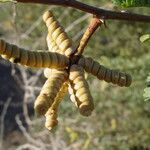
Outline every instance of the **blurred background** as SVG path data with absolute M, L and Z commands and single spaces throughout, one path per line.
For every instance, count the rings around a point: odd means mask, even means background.
M 105 66 L 127 72 L 131 74 L 133 78 L 133 82 L 130 88 L 121 88 L 111 84 L 99 80 L 91 75 L 87 74 L 87 78 L 94 101 L 96 107 L 91 117 L 82 117 L 74 105 L 70 100 L 68 95 L 66 95 L 59 110 L 59 123 L 58 127 L 50 132 L 44 128 L 44 118 L 37 118 L 34 113 L 33 106 L 34 102 L 42 87 L 46 79 L 44 78 L 42 69 L 32 69 L 12 64 L 0 58 L 0 150 L 81 150 L 79 149 L 87 150 L 150 150 L 150 101 L 144 101 L 143 95 L 143 91 L 146 86 L 146 79 L 150 70 L 150 50 L 149 52 L 150 43 L 141 43 L 139 39 L 141 35 L 146 34 L 150 32 L 150 24 L 119 21 L 110 21 L 106 21 L 107 27 L 103 26 L 96 31 L 85 50 L 84 55 L 92 57 Z M 42 20 L 42 14 L 47 10 L 51 9 L 55 15 L 64 27 L 76 45 L 87 26 L 92 16 L 83 12 L 74 9 L 61 7 L 27 4 L 0 3 L 0 38 L 4 39 L 9 42 L 30 50 L 44 50 L 48 49 L 46 43 L 47 28 Z M 102 0 L 81 0 L 81 1 L 95 6 L 118 11 L 123 9 L 114 7 L 110 1 Z M 127 11 L 150 15 L 150 8 L 130 8 Z

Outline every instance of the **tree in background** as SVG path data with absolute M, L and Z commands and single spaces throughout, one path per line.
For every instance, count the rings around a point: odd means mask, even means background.
M 102 56 L 100 62 L 108 64 L 108 65 L 113 67 L 113 65 L 117 66 L 117 68 L 125 68 L 123 69 L 127 70 L 130 68 L 133 75 L 138 78 L 133 81 L 137 81 L 143 76 L 143 80 L 146 75 L 146 67 L 142 68 L 144 63 L 147 67 L 148 69 L 148 62 L 147 60 L 149 59 L 147 55 L 143 55 L 143 59 L 141 56 L 137 62 L 137 59 L 134 60 L 133 57 L 136 54 L 138 58 L 140 56 L 145 53 L 141 51 L 139 53 L 139 45 L 136 45 L 135 43 L 131 46 L 130 47 L 125 44 L 129 39 L 133 40 L 134 35 L 132 38 L 128 38 L 132 35 L 131 34 L 130 32 L 134 33 L 135 32 L 135 27 L 139 27 L 135 23 L 134 28 L 131 29 L 130 30 L 129 34 L 127 33 L 123 33 L 124 29 L 125 31 L 127 27 L 125 23 L 120 30 L 119 33 L 122 33 L 119 37 L 117 40 L 117 38 L 118 34 L 115 38 L 113 38 L 115 33 L 116 36 L 116 30 L 117 32 L 120 25 L 120 23 L 118 23 L 118 27 L 116 27 L 116 29 L 111 25 L 109 23 L 109 27 L 113 32 L 112 31 L 112 36 L 108 37 L 105 36 L 106 32 L 107 32 L 108 35 L 108 31 L 101 31 L 102 33 L 102 38 L 100 38 L 99 34 L 93 38 L 89 44 L 89 47 L 87 47 L 87 55 L 91 55 L 91 53 L 93 57 L 95 55 L 95 58 L 99 59 L 99 56 Z M 103 104 L 104 105 L 103 110 L 106 106 L 108 109 L 107 102 L 105 106 L 105 100 L 106 99 L 108 99 L 108 103 L 109 101 L 112 106 L 111 102 L 114 98 L 114 100 L 119 98 L 120 97 L 122 97 L 120 91 L 119 93 L 120 89 L 117 90 L 119 90 L 116 95 L 118 98 L 116 97 L 115 96 L 115 90 L 111 92 L 113 93 L 113 97 L 110 98 L 111 101 L 110 101 L 109 100 L 109 96 L 104 98 L 101 94 L 101 99 L 104 99 L 104 101 L 99 102 L 99 104 Z M 99 49 L 95 46 L 97 42 L 97 47 L 99 42 L 102 43 L 101 51 L 95 51 L 93 55 L 93 49 Z M 119 101 L 122 102 L 126 99 L 128 99 L 129 93 L 127 93 L 122 95 L 124 98 Z M 109 88 L 105 85 L 101 86 L 106 88 L 103 92 L 104 96 L 110 94 L 106 92 Z M 77 135 L 71 130 L 67 128 L 66 130 L 69 135 Z M 95 87 L 94 80 L 88 77 L 89 78 L 89 82 L 92 82 Z M 114 123 L 114 127 L 115 129 L 115 125 L 116 119 L 112 120 L 112 126 Z M 69 34 L 73 34 L 77 32 L 75 31 L 78 29 L 76 29 Z M 139 73 L 139 69 L 143 69 L 141 71 L 139 75 L 137 76 L 137 73 Z M 99 96 L 95 95 L 95 97 L 98 101 Z M 138 97 L 135 92 L 134 98 Z M 134 86 L 134 91 L 138 91 Z M 131 28 L 132 24 L 127 25 Z M 115 101 L 116 105 L 120 103 Z M 124 61 L 128 63 L 124 64 Z M 132 102 L 132 97 L 130 97 L 130 98 Z M 100 107 L 96 110 L 100 109 L 102 107 Z M 82 27 L 84 25 L 81 25 L 81 29 Z M 120 39 L 119 42 L 116 41 Z M 114 47 L 117 45 L 117 48 Z M 93 91 L 95 94 L 96 94 L 97 93 Z M 139 29 L 139 33 L 141 32 Z M 127 90 L 123 90 L 124 92 Z M 111 113 L 112 109 L 110 109 Z M 87 140 L 91 141 L 90 139 Z M 64 22 L 65 24 L 65 19 Z M 111 42 L 109 41 L 112 40 Z M 120 42 L 120 47 L 119 45 Z M 107 47 L 107 52 L 106 50 Z M 94 87 L 93 90 L 95 89 Z M 91 133 L 90 136 L 92 135 Z

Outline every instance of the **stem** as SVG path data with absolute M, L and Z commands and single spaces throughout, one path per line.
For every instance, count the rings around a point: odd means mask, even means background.
M 110 10 L 101 9 L 97 7 L 91 6 L 75 0 L 17 0 L 17 2 L 28 3 L 36 3 L 40 4 L 55 5 L 59 5 L 67 7 L 70 7 L 81 10 L 82 11 L 96 15 L 99 17 L 103 18 L 104 19 L 122 20 L 130 21 L 134 21 L 134 22 L 136 21 L 141 22 L 150 23 L 150 16 L 143 15 L 132 13 L 122 12 L 108 11 Z
M 82 37 L 76 51 L 75 55 L 81 56 L 84 50 L 84 49 L 88 43 L 90 39 L 99 26 L 103 23 L 99 18 L 95 17 L 93 17 L 88 27 Z

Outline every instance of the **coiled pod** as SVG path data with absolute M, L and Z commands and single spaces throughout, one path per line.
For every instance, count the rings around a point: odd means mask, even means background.
M 43 17 L 44 23 L 45 21 L 47 28 L 48 26 L 48 30 L 49 34 L 56 43 L 58 46 L 61 52 L 62 53 L 66 55 L 66 56 L 70 56 L 71 55 L 73 51 L 72 42 L 68 37 L 66 33 L 63 28 L 56 19 L 53 15 L 54 14 L 50 11 L 48 11 L 44 13 Z
M 57 115 L 58 107 L 66 92 L 67 92 L 68 86 L 67 82 L 65 82 L 61 88 L 54 101 L 52 105 L 48 110 L 45 115 L 46 119 L 45 126 L 48 130 L 50 130 L 58 124 Z
M 75 91 L 75 96 L 79 99 L 76 99 L 78 107 L 79 107 L 79 110 L 82 115 L 87 116 L 91 115 L 91 113 L 94 108 L 93 100 L 89 90 L 89 87 L 87 82 L 84 77 L 84 73 L 83 68 L 76 65 L 72 65 L 70 69 L 70 73 L 69 77 L 70 83 L 74 91 Z
M 50 33 L 48 33 L 46 40 L 47 42 L 48 50 L 52 52 L 56 52 L 61 54 L 62 53 L 63 54 L 61 50 L 59 48 L 55 41 L 53 39 Z M 57 95 L 56 99 L 55 100 L 53 105 L 52 106 L 53 108 L 56 107 L 67 91 L 68 85 L 67 83 L 64 83 L 62 87 L 61 88 L 61 89 Z M 44 75 L 46 78 L 50 77 L 53 70 L 53 69 L 46 68 L 44 71 Z
M 53 104 L 52 104 L 51 108 L 54 109 L 58 108 L 59 104 L 63 98 L 66 93 L 68 89 L 68 82 L 67 82 L 63 83 L 63 84 L 59 92 L 58 92 Z
M 58 46 L 56 45 L 55 44 L 53 48 L 53 45 L 52 45 L 48 43 L 50 41 L 48 40 L 47 39 L 48 50 L 52 52 L 58 52 L 59 54 L 59 51 L 57 51 Z M 44 70 L 44 76 L 47 78 L 49 78 L 53 69 L 47 68 L 45 69 Z M 51 46 L 51 47 L 50 48 L 50 46 Z
M 69 84 L 68 91 L 70 95 L 70 100 L 74 103 L 77 108 L 79 103 L 80 104 L 79 100 L 75 95 L 75 89 L 74 91 L 73 86 L 70 85 L 72 84 Z
M 67 79 L 68 77 L 68 73 L 66 71 L 54 70 L 53 70 L 51 75 L 47 80 L 44 85 L 41 91 L 34 104 L 34 106 L 35 110 L 38 115 L 44 115 L 46 112 L 52 105 L 56 97 L 58 92 L 59 92 L 63 84 Z
M 45 115 L 46 119 L 45 123 L 45 127 L 49 130 L 50 130 L 56 126 L 57 126 L 58 122 L 57 117 L 57 110 L 49 108 Z
M 46 68 L 45 70 L 44 68 L 44 76 L 47 78 L 49 78 L 51 75 L 53 69 Z
M 48 51 L 60 53 L 60 52 L 59 48 L 55 42 L 52 38 L 50 34 L 48 33 L 47 37 L 46 41 L 47 40 Z M 45 69 L 44 70 L 44 76 L 47 78 L 49 78 L 51 73 L 52 69 L 47 68 Z
M 114 70 L 109 69 L 101 65 L 97 62 L 92 59 L 93 58 L 87 57 L 89 58 L 82 57 L 78 62 L 78 64 L 84 68 L 86 72 L 93 74 L 95 77 L 96 75 L 98 79 L 103 80 L 107 82 L 113 82 L 111 83 L 116 84 L 122 87 L 122 86 L 126 86 L 127 87 L 131 85 L 132 79 L 130 75 L 125 73 Z
M 150 1 L 148 0 L 113 0 L 114 3 L 121 6 L 126 7 L 150 7 Z
M 47 42 L 48 50 L 52 52 L 56 52 L 64 55 L 64 52 L 60 50 L 58 45 L 57 45 L 55 40 L 53 40 L 52 35 L 51 33 L 48 33 L 46 40 Z M 48 68 L 47 67 L 44 71 L 44 75 L 47 79 L 50 75 L 52 70 Z M 43 20 L 45 18 L 43 14 Z
M 12 45 L 8 43 L 3 40 L 0 40 L 0 54 L 1 54 L 3 58 L 7 59 L 14 63 L 19 63 L 19 64 L 31 67 L 41 67 L 58 68 L 65 68 L 67 67 L 69 63 L 69 59 L 67 57 L 57 53 L 48 52 L 38 51 L 30 51 L 23 49 L 20 48 L 14 45 Z
M 61 51 L 56 43 L 52 38 L 49 32 L 46 39 L 47 43 L 47 44 L 49 51 L 54 52 L 60 53 L 61 54 L 65 54 L 61 52 L 63 51 Z

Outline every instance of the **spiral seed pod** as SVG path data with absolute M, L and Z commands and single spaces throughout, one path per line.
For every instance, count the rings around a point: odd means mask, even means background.
M 47 27 L 48 27 L 49 34 L 53 40 L 54 41 L 55 41 L 59 48 L 61 52 L 62 53 L 66 55 L 66 56 L 70 56 L 71 55 L 73 51 L 72 42 L 68 37 L 66 33 L 63 28 L 56 19 L 53 15 L 51 11 L 48 11 L 44 13 L 43 18 L 44 22 L 45 22 Z
M 49 78 L 51 75 L 53 69 L 46 68 L 45 70 L 44 68 L 44 76 L 47 78 Z
M 85 79 L 84 76 L 83 68 L 76 65 L 72 65 L 70 69 L 70 73 L 69 77 L 70 83 L 72 87 L 75 92 L 75 96 L 77 97 L 79 101 L 77 101 L 77 104 L 79 108 L 81 114 L 85 116 L 87 116 L 91 115 L 91 113 L 94 108 L 93 100 L 89 90 L 88 84 Z
M 48 33 L 46 40 L 47 42 L 48 50 L 52 52 L 56 52 L 62 54 L 64 54 L 59 48 L 55 41 L 53 39 L 50 33 Z M 50 76 L 52 69 L 46 68 L 44 71 L 44 76 L 47 78 Z
M 52 52 L 55 52 L 60 53 L 60 52 L 59 48 L 55 42 L 52 38 L 50 34 L 49 35 L 48 33 L 47 37 L 46 41 L 47 39 L 48 50 Z M 47 68 L 45 69 L 44 70 L 44 76 L 47 78 L 49 78 L 51 73 L 52 69 Z
M 59 47 L 56 43 L 52 38 L 49 32 L 46 39 L 49 51 L 54 52 L 61 53 L 59 54 L 64 54 L 59 48 Z
M 66 93 L 68 89 L 68 84 L 66 81 L 62 86 L 59 92 L 58 92 L 54 102 L 52 105 L 53 110 L 54 109 L 57 108 L 59 104 L 63 98 Z
M 59 48 L 56 44 L 54 40 L 52 39 L 50 34 L 48 34 L 46 39 L 48 48 L 48 51 L 53 52 L 58 52 L 59 54 Z M 44 70 L 44 75 L 47 79 L 48 77 L 49 79 L 52 69 L 47 68 L 45 69 Z
M 68 91 L 70 95 L 70 100 L 74 103 L 76 107 L 78 107 L 80 103 L 79 99 L 75 96 L 75 90 L 73 89 L 73 85 L 71 86 L 70 82 L 69 84 Z
M 45 126 L 48 130 L 50 130 L 55 127 L 58 123 L 57 116 L 58 107 L 65 94 L 67 91 L 68 87 L 68 83 L 66 82 L 65 82 L 58 93 L 52 105 L 48 110 L 45 115 L 46 119 Z
M 38 51 L 30 51 L 23 49 L 16 47 L 18 46 L 12 45 L 8 43 L 3 40 L 0 40 L 0 54 L 1 54 L 3 58 L 7 59 L 14 63 L 19 63 L 19 64 L 31 67 L 41 67 L 58 68 L 65 68 L 67 67 L 69 63 L 69 59 L 67 57 L 57 53 L 48 52 Z
M 50 130 L 56 126 L 57 126 L 58 122 L 57 117 L 57 110 L 49 108 L 45 115 L 46 119 L 45 123 L 45 127 L 49 130 Z
M 56 96 L 54 101 L 52 105 L 51 104 L 51 109 L 53 109 L 53 110 L 58 108 L 59 105 L 62 100 L 68 89 L 68 82 L 64 82 L 61 88 L 57 94 L 57 96 Z
M 63 84 L 67 79 L 68 77 L 68 73 L 64 71 L 56 70 L 54 71 L 53 71 L 51 75 L 47 80 L 44 85 L 41 91 L 39 96 L 37 98 L 34 105 L 35 111 L 36 111 L 38 115 L 44 115 L 49 108 L 50 108 L 54 101 Z
M 113 82 L 111 83 L 116 84 L 122 87 L 122 86 L 126 86 L 127 87 L 131 85 L 132 79 L 130 75 L 125 73 L 114 70 L 109 69 L 101 65 L 97 62 L 95 61 L 91 58 L 90 57 L 86 58 L 82 57 L 78 62 L 78 64 L 84 68 L 87 72 L 93 74 L 95 77 L 96 75 L 98 79 L 103 80 L 107 82 Z
M 61 51 L 60 51 L 58 46 L 52 38 L 50 34 L 48 33 L 47 37 L 47 41 L 48 49 L 49 51 L 61 53 Z M 62 87 L 61 88 L 61 89 L 57 95 L 57 96 L 52 107 L 53 107 L 54 109 L 55 105 L 58 105 L 59 102 L 63 97 L 67 91 L 68 85 L 67 83 L 64 83 Z M 44 71 L 44 75 L 47 79 L 48 78 L 50 77 L 53 70 L 53 69 L 46 68 Z M 63 71 L 62 69 L 61 71 Z
M 48 33 L 46 40 L 47 40 L 48 50 L 52 52 L 56 52 L 62 54 L 63 54 L 61 50 L 59 50 L 59 48 L 55 41 L 53 39 L 50 33 Z M 61 89 L 57 95 L 56 99 L 53 105 L 57 105 L 55 104 L 59 103 L 60 99 L 62 99 L 62 98 L 65 94 L 67 91 L 68 84 L 64 84 Z M 44 75 L 46 78 L 50 77 L 53 70 L 53 69 L 46 68 L 44 71 Z

